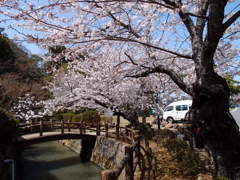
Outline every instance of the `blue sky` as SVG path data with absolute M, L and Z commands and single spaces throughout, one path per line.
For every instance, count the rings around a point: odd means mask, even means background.
M 48 51 L 45 49 L 40 48 L 38 45 L 31 43 L 25 42 L 20 43 L 25 47 L 33 54 L 43 55 L 44 54 Z M 6 28 L 3 33 L 6 33 L 10 39 L 14 39 L 14 34 L 15 36 L 16 32 L 10 29 L 7 29 L 6 26 L 5 27 L 2 23 L 0 26 L 0 27 L 4 27 Z
M 47 50 L 45 49 L 40 48 L 40 47 L 35 44 L 32 44 L 27 42 L 23 42 L 22 45 L 24 46 L 33 54 L 43 55 L 43 54 L 47 53 Z M 230 3 L 228 7 L 226 9 L 226 13 L 234 9 L 233 13 L 234 12 L 236 12 L 239 8 L 240 4 L 239 1 L 235 1 L 234 3 Z M 3 32 L 7 34 L 10 39 L 13 39 L 15 33 L 16 35 L 16 32 L 14 30 L 8 29 L 7 28 L 8 24 L 0 24 L 0 27 L 2 27 L 6 28 L 6 30 Z M 22 31 L 26 32 L 26 31 L 19 29 L 16 27 L 20 32 Z M 236 79 L 240 80 L 240 76 Z M 12 24 L 14 24 L 14 21 L 11 21 Z M 45 2 L 47 1 L 43 0 L 41 1 L 47 3 Z M 0 19 L 2 15 L 0 13 Z M 33 0 L 32 2 L 34 2 Z
M 32 54 L 35 54 L 42 55 L 48 51 L 45 49 L 40 48 L 40 47 L 35 44 L 27 43 L 28 42 L 23 42 L 22 45 L 26 47 Z M 232 10 L 234 9 L 233 13 L 234 12 L 235 12 L 239 9 L 240 3 L 237 1 L 232 2 L 234 3 L 229 3 L 229 4 L 226 8 L 226 13 L 227 13 Z M 3 32 L 7 34 L 10 39 L 13 39 L 14 35 L 15 33 L 16 35 L 16 32 L 10 29 L 7 29 L 7 28 L 8 24 L 0 24 L 0 27 L 2 27 L 6 28 L 6 30 Z M 38 3 L 40 3 L 44 4 L 48 1 L 44 0 L 38 0 Z M 32 2 L 34 4 L 36 3 L 35 0 L 28 0 L 28 2 Z M 21 30 L 17 28 L 20 32 L 24 30 Z M 12 24 L 14 24 L 14 21 L 11 21 Z M 0 19 L 2 15 L 0 13 Z

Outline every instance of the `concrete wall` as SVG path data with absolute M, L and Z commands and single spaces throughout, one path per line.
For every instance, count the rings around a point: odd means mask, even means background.
M 82 140 L 71 139 L 69 140 L 59 140 L 59 144 L 60 143 L 67 147 L 73 151 L 79 154 L 80 154 L 81 150 L 81 142 Z
M 117 141 L 114 139 L 98 136 L 96 140 L 91 159 L 91 161 L 95 163 L 104 169 L 111 169 L 115 168 L 117 164 L 119 164 L 124 157 L 125 155 L 125 147 L 128 146 L 127 144 Z M 125 171 L 124 169 L 119 178 L 119 180 L 125 180 Z
M 96 139 L 94 147 L 89 147 L 94 149 L 90 150 L 87 151 L 91 153 L 91 156 L 90 161 L 96 164 L 102 168 L 105 169 L 111 169 L 115 168 L 117 164 L 119 164 L 124 157 L 125 155 L 125 147 L 129 145 L 122 142 L 116 141 L 115 139 L 107 138 L 102 136 L 98 136 Z M 59 142 L 68 147 L 77 153 L 82 154 L 81 150 L 82 144 L 82 140 L 61 140 Z M 119 180 L 125 180 L 125 171 L 124 169 L 121 175 L 120 174 Z M 86 145 L 84 142 L 82 146 Z

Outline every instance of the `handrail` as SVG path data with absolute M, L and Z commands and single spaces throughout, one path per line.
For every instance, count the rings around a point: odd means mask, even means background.
M 63 121 L 43 121 L 41 120 L 37 122 L 22 123 L 17 126 L 19 128 L 19 132 L 20 134 L 23 133 L 30 131 L 28 134 L 32 133 L 34 130 L 34 132 L 37 131 L 41 134 L 39 135 L 42 136 L 44 131 L 47 130 L 53 130 L 60 129 L 62 134 L 64 134 L 65 129 L 67 129 L 69 133 L 70 131 L 71 133 L 71 129 L 79 129 L 80 131 L 80 133 L 84 133 L 87 130 L 91 131 L 95 131 L 97 136 L 101 134 L 101 127 L 99 123 L 96 124 L 98 125 L 90 125 L 80 122 L 74 122 L 66 121 L 68 122 L 61 120 Z
M 140 151 L 140 144 L 141 138 L 142 137 L 138 136 L 132 146 L 128 147 L 125 148 L 125 152 L 126 154 L 124 158 L 122 160 L 114 169 L 110 170 L 103 170 L 101 173 L 101 179 L 104 180 L 117 180 L 119 177 L 124 168 L 125 168 L 126 172 L 126 179 L 131 180 L 135 179 L 134 178 L 134 172 L 136 169 L 136 168 L 138 161 L 139 160 L 135 161 L 136 164 L 134 165 L 133 155 L 134 151 L 137 155 Z M 137 158 L 138 160 L 138 157 Z
M 110 126 L 107 124 L 101 125 L 100 123 L 94 124 L 87 124 L 83 122 L 78 122 L 64 121 L 54 120 L 46 121 L 40 120 L 38 121 L 34 121 L 36 122 L 31 121 L 28 123 L 22 123 L 17 126 L 19 129 L 19 134 L 30 134 L 34 132 L 39 132 L 40 136 L 42 136 L 44 131 L 52 131 L 57 129 L 61 130 L 61 133 L 64 134 L 66 129 L 69 132 L 74 129 L 79 129 L 81 134 L 86 133 L 84 132 L 89 131 L 96 132 L 96 136 L 102 135 L 100 134 L 105 132 L 105 136 L 109 137 L 126 139 L 126 138 L 130 137 L 131 138 L 127 140 L 130 141 L 133 136 L 133 135 L 130 128 L 122 127 L 118 126 Z M 114 127 L 115 128 L 117 129 L 113 131 Z

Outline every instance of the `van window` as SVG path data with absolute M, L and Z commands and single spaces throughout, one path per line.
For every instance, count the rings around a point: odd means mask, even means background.
M 172 111 L 173 110 L 173 106 L 169 106 L 167 107 L 166 108 L 164 111 L 166 112 L 167 111 Z
M 176 107 L 176 111 L 184 111 L 188 110 L 188 106 L 186 105 L 179 105 L 177 106 Z

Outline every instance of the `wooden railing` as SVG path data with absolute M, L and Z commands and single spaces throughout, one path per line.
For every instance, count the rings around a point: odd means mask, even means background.
M 40 136 L 43 136 L 43 133 L 47 131 L 53 131 L 60 130 L 62 135 L 63 133 L 64 135 L 65 131 L 70 132 L 73 130 L 78 129 L 80 134 L 84 134 L 87 132 L 85 131 L 96 132 L 96 133 L 97 136 L 101 134 L 101 132 L 105 132 L 105 134 L 108 134 L 108 129 L 109 129 L 107 125 L 104 126 L 99 123 L 96 123 L 96 125 L 88 124 L 81 122 L 79 122 L 63 121 L 64 120 L 58 121 L 53 120 L 47 121 L 40 120 L 36 122 L 22 123 L 18 125 L 18 131 L 19 135 L 30 134 L 35 133 L 39 133 Z
M 114 169 L 103 170 L 101 173 L 101 180 L 117 180 L 124 169 L 125 169 L 125 173 L 122 175 L 125 175 L 125 179 L 127 180 L 142 179 L 150 180 L 155 179 L 155 159 L 154 159 L 152 154 L 152 150 L 149 145 L 148 141 L 147 141 L 141 136 L 140 136 L 138 131 L 135 131 L 131 129 L 132 135 L 133 136 L 132 143 L 131 145 L 125 147 L 125 155 L 121 162 L 119 162 Z M 145 145 L 141 145 L 141 141 L 143 144 Z
M 43 136 L 44 132 L 48 132 L 60 130 L 61 134 L 65 134 L 67 132 L 68 133 L 74 130 L 78 129 L 80 134 L 85 134 L 91 132 L 95 132 L 95 136 L 103 135 L 121 140 L 130 143 L 134 136 L 132 132 L 132 129 L 124 127 L 114 126 L 112 126 L 108 124 L 100 124 L 100 122 L 96 122 L 96 124 L 88 124 L 84 122 L 73 122 L 69 121 L 57 120 L 44 121 L 40 119 L 40 120 L 36 121 L 32 121 L 28 123 L 22 123 L 18 125 L 18 134 L 21 135 L 31 134 L 35 133 L 39 133 L 39 136 Z
M 138 136 L 132 146 L 126 147 L 125 148 L 125 156 L 122 160 L 114 169 L 108 170 L 103 170 L 101 173 L 101 180 L 117 180 L 125 167 L 125 175 L 127 180 L 133 180 L 134 178 L 134 173 L 136 170 L 138 164 L 139 166 L 140 160 L 140 136 Z

